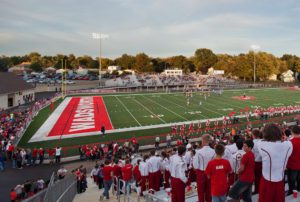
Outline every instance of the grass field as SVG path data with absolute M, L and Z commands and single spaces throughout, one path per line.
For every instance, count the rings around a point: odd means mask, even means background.
M 165 124 L 166 125 L 172 123 L 193 121 L 227 116 L 229 112 L 234 111 L 238 113 L 246 107 L 253 109 L 259 106 L 266 108 L 270 106 L 283 106 L 300 104 L 300 91 L 295 91 L 284 89 L 250 89 L 248 90 L 230 90 L 226 91 L 220 96 L 213 94 L 205 100 L 203 95 L 198 92 L 193 94 L 193 96 L 190 100 L 189 106 L 183 93 L 153 93 L 102 95 L 111 121 L 115 129 L 135 127 L 140 127 L 140 130 L 135 131 L 129 130 L 125 132 L 114 133 L 101 137 L 98 135 L 58 140 L 47 141 L 32 143 L 28 143 L 29 140 L 38 129 L 47 119 L 51 112 L 49 107 L 44 108 L 30 125 L 28 129 L 19 143 L 20 147 L 40 147 L 47 148 L 59 145 L 66 147 L 71 147 L 75 145 L 88 144 L 130 138 L 133 136 L 137 137 L 141 137 L 139 141 L 141 145 L 154 141 L 148 136 L 155 136 L 159 134 L 164 134 L 170 132 L 170 126 L 144 130 L 144 126 Z M 255 100 L 241 100 L 233 99 L 234 96 L 241 96 L 245 93 L 248 96 L 254 96 Z M 68 155 L 77 154 L 77 149 L 70 149 Z M 55 107 L 62 101 L 58 100 Z M 200 100 L 202 103 L 201 107 L 199 104 Z M 141 138 L 146 136 L 149 138 Z
M 142 94 L 114 95 L 103 96 L 110 118 L 113 124 L 114 128 L 123 128 L 171 123 L 182 122 L 220 117 L 227 116 L 229 112 L 234 111 L 238 114 L 247 107 L 250 109 L 254 109 L 258 106 L 262 107 L 292 105 L 300 104 L 300 91 L 294 91 L 283 89 L 262 89 L 258 90 L 236 90 L 226 91 L 220 96 L 212 94 L 205 100 L 203 95 L 198 92 L 193 94 L 193 96 L 190 100 L 189 106 L 183 93 Z M 244 95 L 244 93 L 248 96 L 253 96 L 256 100 L 240 100 L 234 99 L 231 97 Z M 202 103 L 201 107 L 199 104 L 200 100 Z

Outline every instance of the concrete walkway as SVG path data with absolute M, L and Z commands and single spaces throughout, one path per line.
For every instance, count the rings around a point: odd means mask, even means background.
M 92 201 L 94 202 L 99 201 L 100 194 L 101 196 L 103 192 L 103 189 L 99 190 L 98 187 L 93 181 L 91 177 L 88 177 L 87 180 L 88 184 L 88 188 L 87 189 L 84 193 L 78 194 L 75 197 L 73 201 L 74 202 L 87 202 Z M 105 202 L 117 202 L 118 200 L 116 196 L 112 194 L 112 188 L 110 191 L 110 199 L 106 200 L 103 201 Z M 129 200 L 131 202 L 138 202 L 137 194 L 134 192 L 132 192 L 131 197 Z M 120 201 L 120 202 L 124 202 L 124 196 L 121 196 Z M 142 198 L 140 198 L 140 202 L 144 202 L 146 201 Z M 128 200 L 126 197 L 125 200 L 127 202 Z

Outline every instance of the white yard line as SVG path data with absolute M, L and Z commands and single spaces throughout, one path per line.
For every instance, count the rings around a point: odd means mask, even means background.
M 36 132 L 32 138 L 31 138 L 29 142 L 34 141 L 42 141 L 39 139 L 46 137 L 52 129 L 63 112 L 66 107 L 69 103 L 72 98 L 68 97 L 63 100 L 63 101 L 54 111 L 47 119 L 42 125 Z
M 144 96 L 143 97 L 145 98 L 156 104 L 165 109 L 179 117 L 180 117 L 185 120 L 188 121 L 190 121 L 184 117 L 169 109 L 156 102 L 151 99 Z
M 182 108 L 186 111 L 188 111 L 188 109 L 176 103 L 166 99 L 167 98 L 161 98 L 163 99 L 170 103 L 171 103 L 177 106 Z M 198 114 L 205 118 L 209 118 L 208 117 L 202 114 Z
M 101 97 L 105 108 L 107 114 L 111 125 L 114 130 L 114 127 L 112 122 L 110 116 L 106 107 L 105 101 L 104 101 L 103 97 Z
M 155 114 L 141 103 L 135 99 L 133 100 L 136 102 L 144 108 L 153 115 L 157 117 L 159 119 L 164 123 L 166 124 L 167 122 L 162 119 Z
M 129 110 L 119 98 L 115 96 L 115 97 L 122 105 L 126 110 L 133 118 L 141 127 L 142 125 L 140 123 Z

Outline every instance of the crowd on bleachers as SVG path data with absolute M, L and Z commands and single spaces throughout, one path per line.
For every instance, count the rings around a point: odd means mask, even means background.
M 141 74 L 120 76 L 120 77 L 109 80 L 106 82 L 107 86 L 137 87 L 140 86 L 173 86 L 190 84 L 211 85 L 223 85 L 223 86 L 236 84 L 236 81 L 232 79 L 229 79 L 220 75 L 203 75 L 191 73 L 192 74 L 176 75 L 171 75 L 147 73 L 143 73 Z

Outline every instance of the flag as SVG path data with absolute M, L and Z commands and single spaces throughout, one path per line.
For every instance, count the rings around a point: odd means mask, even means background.
M 194 123 L 192 123 L 194 122 L 190 123 L 189 130 L 190 132 L 193 131 L 194 127 Z

